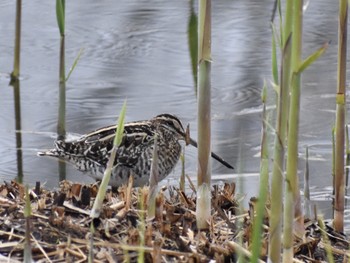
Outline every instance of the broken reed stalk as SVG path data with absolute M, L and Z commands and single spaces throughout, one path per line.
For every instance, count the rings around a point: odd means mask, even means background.
M 266 108 L 267 88 L 265 83 L 262 92 L 262 101 L 263 105 L 262 118 L 262 127 L 261 150 L 260 178 L 259 192 L 259 196 L 257 206 L 257 214 L 255 218 L 252 222 L 254 222 L 253 229 L 252 257 L 249 261 L 253 263 L 258 262 L 261 250 L 261 236 L 263 224 L 263 220 L 265 213 L 265 206 L 267 198 L 269 195 L 269 161 L 268 156 L 267 119 Z
M 21 10 L 22 4 L 22 0 L 17 0 L 16 3 L 16 11 L 15 30 L 15 39 L 14 58 L 14 68 L 12 73 L 11 74 L 11 79 L 14 80 L 18 79 L 18 78 L 20 74 L 20 58 L 21 38 L 21 18 L 22 8 Z
M 232 241 L 228 241 L 227 244 L 227 246 L 231 248 L 242 258 L 242 262 L 251 262 L 250 260 L 252 256 L 251 252 L 242 246 L 242 245 Z M 263 263 L 265 262 L 259 259 L 256 261 L 259 263 Z M 246 261 L 246 259 L 247 257 L 249 261 Z
M 81 48 L 78 53 L 75 59 L 74 60 L 72 65 L 71 68 L 70 68 L 66 78 L 65 77 L 65 82 L 67 82 L 71 75 L 77 65 L 78 61 L 79 61 L 84 50 L 85 49 Z
M 185 175 L 186 177 L 185 172 L 185 147 L 183 148 L 183 152 L 180 156 L 181 166 L 181 173 L 179 187 L 180 191 L 185 192 Z
M 338 68 L 337 85 L 336 108 L 336 116 L 335 149 L 335 168 L 334 187 L 335 191 L 334 212 L 334 219 L 333 223 L 336 231 L 344 232 L 344 216 L 345 194 L 344 172 L 345 134 L 345 122 L 346 100 L 346 70 L 347 48 L 347 31 L 348 9 L 348 0 L 339 0 L 339 14 L 338 37 Z
M 91 218 L 98 218 L 102 209 L 102 204 L 106 194 L 112 171 L 114 167 L 114 162 L 116 155 L 117 150 L 119 146 L 121 143 L 124 131 L 124 122 L 126 110 L 126 100 L 125 100 L 120 113 L 116 130 L 115 137 L 113 143 L 113 147 L 108 161 L 107 166 L 104 172 L 103 178 L 99 188 L 98 193 L 94 202 L 90 215 Z
M 332 246 L 327 233 L 325 223 L 324 225 L 324 220 L 322 216 L 319 216 L 317 219 L 319 227 L 320 227 L 321 233 L 323 238 L 324 246 L 324 247 L 326 251 L 327 259 L 329 263 L 335 263 L 335 262 L 332 251 Z
M 211 82 L 211 0 L 199 0 L 199 19 L 198 32 L 199 36 L 198 49 L 198 128 L 198 172 L 197 176 L 198 180 L 197 203 L 196 213 L 197 225 L 199 229 L 208 229 L 208 223 L 211 213 L 211 196 L 210 192 L 211 176 L 211 167 L 210 163 L 211 147 Z

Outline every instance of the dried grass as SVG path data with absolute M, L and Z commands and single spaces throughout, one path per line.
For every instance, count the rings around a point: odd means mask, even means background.
M 147 221 L 147 203 L 143 210 L 139 210 L 140 198 L 147 200 L 148 188 L 130 190 L 127 186 L 118 188 L 118 193 L 109 191 L 105 198 L 100 218 L 93 221 L 95 229 L 93 236 L 90 230 L 92 219 L 88 216 L 98 189 L 98 184 L 85 185 L 63 181 L 58 190 L 52 191 L 36 188 L 36 192 L 30 191 L 32 214 L 30 221 L 30 234 L 33 259 L 38 262 L 86 262 L 91 250 L 94 262 L 119 262 L 128 258 L 132 262 L 136 262 L 139 251 L 145 252 L 145 262 L 206 262 L 213 259 L 217 262 L 235 262 L 240 252 L 249 257 L 251 233 L 250 214 L 254 213 L 254 203 L 248 213 L 238 214 L 238 205 L 236 200 L 234 184 L 227 184 L 222 187 L 214 187 L 212 194 L 213 209 L 208 231 L 198 231 L 196 226 L 195 207 L 196 198 L 194 194 L 188 194 L 172 187 L 164 187 L 157 196 L 155 218 Z M 7 260 L 19 261 L 23 259 L 25 232 L 25 219 L 24 215 L 25 195 L 24 186 L 15 182 L 0 184 L 0 262 Z M 296 257 L 307 262 L 326 259 L 324 242 L 317 223 L 309 221 L 307 225 L 307 236 L 302 240 L 295 239 L 294 249 Z M 335 256 L 344 260 L 348 243 L 343 236 L 327 228 L 328 237 L 334 245 L 332 251 Z M 262 242 L 261 259 L 266 261 L 268 236 L 268 225 L 263 230 Z M 141 234 L 144 235 L 144 246 L 140 247 Z M 144 233 L 140 233 L 140 225 L 142 221 L 144 225 Z M 243 244 L 238 244 L 242 236 Z M 236 227 L 242 225 L 242 230 Z M 268 222 L 267 217 L 264 222 Z

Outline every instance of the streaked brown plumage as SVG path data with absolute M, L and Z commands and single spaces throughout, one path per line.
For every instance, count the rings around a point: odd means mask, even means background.
M 127 182 L 129 175 L 134 175 L 134 186 L 142 186 L 147 184 L 149 180 L 154 144 L 154 135 L 158 135 L 157 144 L 159 181 L 163 179 L 172 171 L 179 159 L 181 152 L 180 140 L 185 140 L 185 131 L 179 119 L 173 115 L 167 114 L 161 114 L 149 120 L 125 123 L 122 143 L 118 149 L 111 177 L 110 185 L 115 186 L 119 186 Z M 112 125 L 95 131 L 82 136 L 76 140 L 70 141 L 56 140 L 54 149 L 44 152 L 39 152 L 38 155 L 43 156 L 49 156 L 62 159 L 72 164 L 79 170 L 88 174 L 97 179 L 101 180 L 109 158 L 113 145 L 113 140 L 115 135 L 116 125 Z M 212 152 L 212 157 L 216 159 L 229 168 L 234 168 L 215 154 Z M 196 147 L 197 143 L 190 138 L 190 144 Z

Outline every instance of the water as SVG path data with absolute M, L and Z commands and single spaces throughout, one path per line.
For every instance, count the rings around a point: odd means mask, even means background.
M 80 49 L 84 49 L 82 57 L 67 84 L 67 98 L 66 121 L 67 131 L 72 134 L 81 134 L 115 122 L 123 101 L 127 98 L 127 121 L 147 119 L 164 112 L 175 114 L 183 120 L 184 124 L 190 123 L 192 137 L 196 138 L 196 97 L 188 48 L 187 28 L 191 9 L 189 1 L 117 1 L 107 0 L 102 3 L 87 0 L 67 2 L 66 11 L 66 67 L 67 71 Z M 240 181 L 247 197 L 255 195 L 258 181 L 261 122 L 261 110 L 260 93 L 265 79 L 268 84 L 271 79 L 271 41 L 270 20 L 273 1 L 247 0 L 229 1 L 213 1 L 212 38 L 212 150 L 236 167 L 235 174 L 216 162 L 212 162 L 214 176 L 217 180 Z M 36 157 L 36 151 L 50 148 L 56 136 L 58 111 L 59 34 L 56 21 L 55 2 L 34 0 L 23 4 L 20 99 L 21 129 L 16 132 L 14 94 L 14 89 L 10 86 L 8 73 L 12 71 L 14 35 L 15 3 L 9 0 L 3 0 L 0 4 L 0 159 L 0 181 L 13 179 L 22 172 L 24 181 L 32 185 L 38 180 L 50 187 L 57 187 L 60 176 L 58 161 Z M 337 41 L 337 11 L 338 5 L 325 0 L 311 2 L 304 18 L 304 38 L 303 57 L 309 55 L 327 41 L 331 41 L 326 54 L 307 70 L 303 76 L 300 129 L 300 176 L 303 172 L 305 146 L 310 145 L 310 163 L 311 185 L 315 193 L 322 193 L 323 200 L 329 199 L 331 180 L 331 130 L 335 120 L 335 109 Z M 196 164 L 196 150 L 188 147 L 186 151 L 186 172 L 195 176 Z M 67 165 L 66 172 L 67 180 L 93 182 L 89 178 Z M 320 207 L 325 211 L 331 207 L 329 201 L 319 201 Z M 178 166 L 170 177 L 175 179 L 181 170 Z M 274 105 L 274 95 L 270 88 L 269 104 Z M 236 180 L 238 173 L 243 176 Z

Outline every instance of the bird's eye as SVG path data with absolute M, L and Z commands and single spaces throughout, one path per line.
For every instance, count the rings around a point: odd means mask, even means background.
M 179 129 L 175 122 L 171 120 L 168 120 L 167 123 L 168 126 L 176 130 L 178 130 Z
M 168 119 L 167 124 L 171 127 L 175 127 L 175 125 L 173 121 L 169 120 Z

